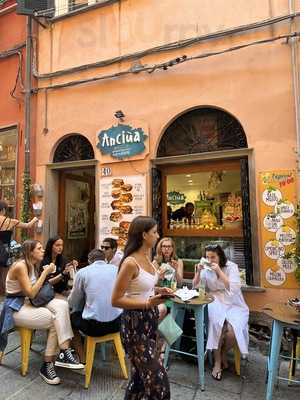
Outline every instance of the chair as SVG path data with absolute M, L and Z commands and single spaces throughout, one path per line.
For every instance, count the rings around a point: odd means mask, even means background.
M 241 374 L 241 354 L 238 346 L 235 342 L 234 348 L 234 352 L 235 370 L 237 375 L 240 376 Z
M 31 329 L 26 328 L 22 327 L 16 327 L 16 330 L 19 332 L 21 341 L 21 375 L 24 376 L 27 374 L 28 370 L 29 358 L 29 354 L 31 345 L 33 330 Z M 0 364 L 1 364 L 4 354 L 4 352 L 0 352 Z
M 123 347 L 121 341 L 120 334 L 119 332 L 110 334 L 104 336 L 98 337 L 94 337 L 86 336 L 86 356 L 85 379 L 85 388 L 87 389 L 90 383 L 92 370 L 94 359 L 96 344 L 100 343 L 104 343 L 109 341 L 113 341 L 118 357 L 121 368 L 125 379 L 128 379 L 128 375 L 125 360 L 125 355 Z
M 290 385 L 292 380 L 295 380 L 295 376 L 297 365 L 297 361 L 300 361 L 300 336 L 297 336 L 297 332 L 296 335 L 293 339 L 292 351 L 291 355 L 291 359 L 289 365 L 288 381 L 288 385 Z

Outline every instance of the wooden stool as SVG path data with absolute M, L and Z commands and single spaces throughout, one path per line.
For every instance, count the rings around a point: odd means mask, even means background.
M 90 383 L 92 370 L 94 359 L 96 344 L 100 343 L 104 343 L 109 341 L 113 341 L 118 357 L 121 368 L 125 379 L 128 379 L 128 375 L 125 360 L 125 355 L 121 341 L 120 334 L 118 331 L 117 333 L 109 334 L 104 336 L 98 337 L 94 337 L 86 336 L 86 356 L 85 379 L 85 388 L 87 389 Z
M 295 379 L 296 370 L 297 366 L 297 361 L 300 361 L 300 337 L 294 337 L 292 348 L 291 358 L 289 366 L 288 383 L 289 386 L 291 383 L 291 381 Z
M 237 375 L 240 376 L 241 372 L 241 354 L 238 346 L 235 342 L 234 348 L 234 352 L 235 370 Z

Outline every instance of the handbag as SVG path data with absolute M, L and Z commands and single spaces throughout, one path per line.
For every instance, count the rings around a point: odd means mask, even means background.
M 33 299 L 30 299 L 31 304 L 36 307 L 41 307 L 47 304 L 54 298 L 55 294 L 53 286 L 48 282 L 46 282 L 41 288 L 37 294 Z
M 158 328 L 159 333 L 162 335 L 168 344 L 170 346 L 181 336 L 183 332 L 179 325 L 178 325 L 174 319 L 171 314 L 169 314 L 159 323 Z

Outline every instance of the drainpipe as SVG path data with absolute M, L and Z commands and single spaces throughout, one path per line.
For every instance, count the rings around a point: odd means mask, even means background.
M 21 215 L 21 221 L 27 222 L 29 218 L 30 210 L 30 185 L 31 181 L 30 176 L 30 148 L 31 126 L 31 100 L 32 78 L 32 17 L 28 15 L 27 20 L 26 52 L 26 60 L 25 83 L 25 93 L 24 98 L 25 118 L 24 137 L 25 157 L 24 164 L 23 187 L 23 201 Z M 27 239 L 27 233 L 22 233 L 22 238 L 23 240 Z
M 292 64 L 293 84 L 294 102 L 295 112 L 296 134 L 296 144 L 297 164 L 297 168 L 300 169 L 299 157 L 300 159 L 300 105 L 299 82 L 298 59 L 298 54 L 297 45 L 298 37 L 293 37 L 290 39 L 291 43 L 291 58 Z M 294 15 L 295 11 L 295 0 L 289 0 L 289 13 Z M 291 31 L 295 33 L 295 21 L 292 17 L 291 24 Z M 300 193 L 299 188 L 299 181 L 297 184 L 298 190 L 298 194 Z
M 24 174 L 30 176 L 30 145 L 31 123 L 31 100 L 32 78 L 32 17 L 28 15 L 27 20 L 27 26 L 26 49 L 26 61 L 25 84 L 25 131 L 24 135 L 25 141 L 25 157 Z

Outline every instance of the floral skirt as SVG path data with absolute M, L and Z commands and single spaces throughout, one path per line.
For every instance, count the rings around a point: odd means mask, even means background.
M 158 360 L 156 349 L 156 343 L 158 320 L 158 309 L 156 307 L 149 310 L 125 310 L 122 315 L 121 330 L 121 334 L 124 347 L 131 363 L 131 378 L 127 387 L 125 396 L 125 400 L 170 400 L 170 389 L 167 374 L 164 368 Z

